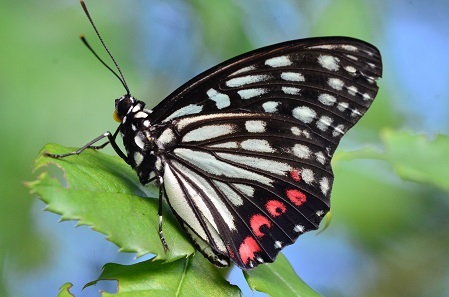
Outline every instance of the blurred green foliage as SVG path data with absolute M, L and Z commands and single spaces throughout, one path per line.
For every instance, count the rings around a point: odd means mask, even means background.
M 58 239 L 38 228 L 31 210 L 37 199 L 28 193 L 22 182 L 36 178 L 30 170 L 39 150 L 50 141 L 77 147 L 108 129 L 115 129 L 111 116 L 113 108 L 112 99 L 124 93 L 121 85 L 94 59 L 76 37 L 81 33 L 86 34 L 94 47 L 100 48 L 77 2 L 49 0 L 23 2 L 8 0 L 0 2 L 0 97 L 1 135 L 0 174 L 0 296 L 16 296 L 8 282 L 14 278 L 25 279 L 49 264 Z M 447 181 L 448 139 L 443 135 L 433 140 L 414 133 L 398 133 L 408 115 L 394 110 L 393 102 L 402 91 L 394 87 L 394 97 L 389 93 L 395 80 L 391 75 L 391 66 L 387 62 L 378 97 L 369 112 L 345 138 L 334 162 L 335 182 L 332 198 L 332 224 L 321 236 L 343 229 L 351 245 L 367 259 L 369 278 L 360 272 L 356 279 L 348 277 L 344 286 L 351 288 L 347 292 L 323 285 L 316 290 L 330 296 L 446 296 L 448 292 L 449 262 L 448 204 Z M 236 1 L 169 1 L 155 5 L 163 6 L 175 16 L 184 16 L 187 30 L 168 17 L 150 20 L 150 25 L 163 26 L 179 33 L 165 44 L 153 44 L 148 31 L 148 17 L 141 1 L 109 1 L 87 2 L 105 39 L 122 67 L 134 93 L 151 106 L 166 94 L 201 70 L 233 55 L 267 43 L 316 35 L 348 35 L 386 46 L 384 30 L 389 28 L 382 17 L 384 1 L 361 1 L 339 0 L 317 5 L 307 1 L 294 1 L 295 14 L 307 24 L 307 29 L 289 27 L 291 31 L 273 30 L 265 39 L 244 20 L 257 17 L 257 10 L 253 16 L 246 6 Z M 162 52 L 170 56 L 158 60 L 159 66 L 155 66 L 145 60 L 146 52 Z M 261 14 L 261 21 L 267 28 L 289 19 Z M 344 152 L 359 147 L 363 143 L 372 145 L 351 155 Z M 177 58 L 175 48 L 185 47 L 183 58 Z M 249 1 L 256 8 L 264 8 L 256 1 Z M 159 67 L 165 68 L 166 72 L 154 71 Z M 381 52 L 388 52 L 388 47 L 380 47 Z M 194 40 L 180 44 L 178 40 Z

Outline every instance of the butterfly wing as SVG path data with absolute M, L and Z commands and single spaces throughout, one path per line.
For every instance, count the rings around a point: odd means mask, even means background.
M 233 58 L 197 76 L 179 88 L 157 106 L 150 115 L 152 125 L 161 124 L 162 129 L 158 141 L 165 150 L 161 153 L 164 170 L 164 185 L 167 199 L 178 219 L 200 251 L 213 263 L 219 266 L 227 266 L 231 260 L 244 269 L 252 268 L 261 263 L 272 262 L 283 247 L 294 242 L 301 233 L 317 228 L 322 218 L 329 210 L 333 177 L 330 161 L 341 138 L 369 108 L 378 90 L 375 80 L 380 77 L 382 69 L 380 54 L 376 48 L 364 42 L 350 38 L 330 37 L 292 41 L 267 47 Z
M 379 51 L 371 45 L 362 41 L 346 37 L 321 37 L 290 41 L 265 47 L 236 57 L 220 64 L 200 74 L 179 88 L 154 108 L 150 118 L 151 123 L 165 123 L 181 116 L 210 113 L 236 112 L 262 112 L 280 114 L 296 118 L 309 126 L 311 130 L 327 137 L 329 150 L 333 152 L 344 133 L 354 125 L 367 110 L 375 98 L 378 88 L 375 82 L 382 74 L 382 65 Z

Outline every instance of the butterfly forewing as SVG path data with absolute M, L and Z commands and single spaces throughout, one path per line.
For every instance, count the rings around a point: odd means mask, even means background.
M 209 113 L 239 111 L 275 113 L 293 117 L 309 125 L 310 129 L 326 137 L 329 142 L 329 148 L 333 151 L 344 133 L 357 122 L 373 101 L 378 89 L 375 81 L 381 74 L 380 54 L 375 48 L 364 42 L 349 38 L 327 37 L 329 38 L 314 38 L 287 42 L 260 49 L 240 56 L 225 62 L 199 75 L 178 89 L 156 107 L 151 117 L 153 122 L 168 122 L 180 116 Z

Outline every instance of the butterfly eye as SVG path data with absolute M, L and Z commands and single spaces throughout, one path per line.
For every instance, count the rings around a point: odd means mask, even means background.
M 129 95 L 125 95 L 115 100 L 115 109 L 114 118 L 116 119 L 117 117 L 121 120 L 128 112 L 133 105 L 135 104 L 135 100 Z

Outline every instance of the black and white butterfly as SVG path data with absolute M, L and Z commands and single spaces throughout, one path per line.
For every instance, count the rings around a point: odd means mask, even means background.
M 151 110 L 145 107 L 145 103 L 134 98 L 129 92 L 115 101 L 115 116 L 121 122 L 115 134 L 106 132 L 73 154 L 77 154 L 105 137 L 123 159 L 136 171 L 141 183 L 145 185 L 155 180 L 160 189 L 160 233 L 162 242 L 167 248 L 161 226 L 161 204 L 164 196 L 181 225 L 197 248 L 209 261 L 218 266 L 228 266 L 232 262 L 243 269 L 250 269 L 262 263 L 273 262 L 281 249 L 291 244 L 304 232 L 317 229 L 324 215 L 329 211 L 331 190 L 334 178 L 331 166 L 331 158 L 341 138 L 365 114 L 378 92 L 376 81 L 382 74 L 381 54 L 374 46 L 356 39 L 345 37 L 319 37 L 285 42 L 258 49 L 226 61 L 200 74 L 180 87 Z M 126 153 L 121 152 L 114 139 L 121 132 Z M 68 155 L 55 155 L 51 157 L 64 157 Z

